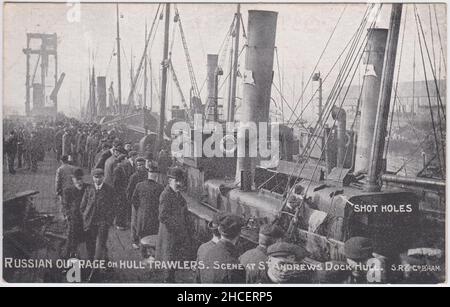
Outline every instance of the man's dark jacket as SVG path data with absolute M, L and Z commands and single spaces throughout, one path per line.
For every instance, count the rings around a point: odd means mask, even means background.
M 80 207 L 83 220 L 83 226 L 85 231 L 89 230 L 93 225 L 98 226 L 104 226 L 102 225 L 112 226 L 116 211 L 116 194 L 113 188 L 104 182 L 101 188 L 98 191 L 94 185 L 89 185 L 86 189 Z

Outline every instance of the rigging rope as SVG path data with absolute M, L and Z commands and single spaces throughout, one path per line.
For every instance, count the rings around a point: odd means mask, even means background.
M 341 110 L 346 97 L 349 91 L 352 82 L 356 74 L 357 70 L 356 68 L 355 70 L 349 84 L 346 92 L 339 108 Z M 327 213 L 329 214 L 334 207 L 335 209 L 335 205 L 334 201 L 336 194 L 333 194 L 330 207 L 328 209 Z M 327 138 L 325 144 L 325 145 L 322 150 L 321 155 L 322 156 L 324 151 L 328 144 L 331 133 L 327 136 Z M 375 25 L 377 18 L 378 15 L 381 11 L 381 5 L 371 26 L 372 27 Z M 349 147 L 347 146 L 344 157 L 343 161 L 345 164 L 345 162 L 348 152 Z M 361 100 L 362 92 L 362 87 L 361 89 L 360 96 L 358 100 L 358 104 L 357 109 L 359 109 L 359 105 Z M 352 130 L 356 122 L 357 113 L 353 119 L 352 128 Z M 305 191 L 305 196 L 311 185 L 311 181 L 310 181 Z M 366 35 L 367 40 L 366 41 L 364 45 L 364 49 L 365 49 L 367 45 L 369 40 L 368 35 Z M 318 166 L 320 162 L 320 158 L 317 162 L 316 167 L 314 170 L 313 175 L 314 175 Z M 358 61 L 357 68 L 363 56 L 363 54 L 362 53 Z M 340 171 L 339 178 L 341 178 L 344 169 L 342 168 Z M 333 123 L 333 128 L 334 126 L 339 115 L 339 113 Z M 370 52 L 368 56 L 370 57 Z M 363 82 L 363 87 L 364 85 L 364 80 Z M 328 233 L 327 236 L 329 235 Z
M 445 121 L 446 119 L 445 111 L 443 106 L 441 97 L 438 84 L 437 82 L 437 78 L 432 64 L 430 54 L 428 48 L 428 46 L 422 25 L 419 13 L 418 13 L 416 5 L 415 4 L 416 22 L 417 24 L 418 22 L 418 31 L 420 27 L 420 29 L 422 34 L 424 44 L 427 54 L 428 59 L 431 67 L 431 71 L 433 76 L 437 94 L 438 102 L 438 106 L 441 108 L 443 116 Z
M 425 137 L 414 150 L 410 152 L 407 156 L 408 159 L 406 161 L 405 159 L 403 163 L 394 173 L 394 174 L 398 174 L 406 165 L 414 159 L 414 156 L 412 155 L 415 155 L 419 149 L 422 149 L 422 145 L 428 140 L 428 135 L 425 136 Z
M 302 168 L 299 173 L 293 185 L 294 187 L 297 182 L 298 182 L 300 174 L 302 173 L 302 171 L 306 165 L 307 161 L 310 157 L 312 152 L 313 147 L 311 147 L 311 150 L 309 155 L 306 160 L 303 164 Z M 287 183 L 285 192 L 287 193 L 286 200 L 289 199 L 289 194 L 292 193 L 292 189 L 289 189 L 290 179 L 294 171 L 293 171 L 291 175 L 290 175 Z M 357 68 L 354 70 L 353 76 L 352 76 L 345 95 L 346 96 L 348 93 L 351 83 L 355 76 L 357 71 Z M 324 123 L 326 122 L 331 113 L 332 107 L 334 107 L 336 100 L 333 104 L 329 109 L 330 112 L 325 117 Z M 367 33 L 364 40 L 362 45 L 361 43 L 361 47 L 364 46 L 364 49 L 367 44 L 368 40 L 367 39 L 368 34 Z M 327 137 L 324 148 L 322 150 L 321 155 L 322 155 L 331 135 L 331 132 Z M 350 73 L 353 66 L 355 62 L 356 58 L 355 58 L 345 78 L 346 80 Z M 364 18 L 362 23 L 361 24 L 361 28 L 364 28 L 365 24 L 366 24 L 368 19 Z M 316 166 L 313 172 L 313 177 L 317 169 L 320 162 L 320 159 L 318 159 Z M 358 67 L 359 64 L 363 56 L 362 52 L 361 55 L 358 61 L 357 67 Z M 352 50 L 350 50 L 348 56 L 353 56 L 353 54 Z M 309 188 L 311 184 L 310 180 L 307 188 L 305 192 L 306 193 Z M 341 109 L 345 99 L 345 97 L 342 100 L 340 107 Z M 317 130 L 317 126 L 319 123 L 318 121 L 314 130 L 315 131 Z M 377 13 L 377 17 L 381 9 L 381 5 Z M 359 41 L 360 37 L 355 37 L 355 40 Z M 337 116 L 333 123 L 333 127 L 337 119 Z M 376 21 L 376 17 L 373 22 L 374 25 Z M 309 141 L 314 138 L 312 136 L 308 142 L 309 144 Z M 305 149 L 308 148 L 308 143 L 305 147 Z M 315 143 L 317 143 L 317 139 L 320 137 L 317 137 Z M 300 157 L 297 162 L 298 164 L 300 160 Z M 344 65 L 344 69 L 346 69 L 346 65 Z M 321 126 L 322 130 L 323 130 L 324 126 Z M 319 135 L 318 132 L 317 135 Z M 365 44 L 364 42 L 365 39 Z M 336 84 L 338 83 L 337 81 Z
M 299 104 L 305 93 L 306 89 L 311 81 L 313 76 L 314 75 L 319 64 L 336 30 L 340 22 L 347 7 L 347 5 L 345 5 L 333 29 L 331 34 L 328 39 L 323 50 L 322 51 L 316 64 L 312 71 L 312 72 L 305 86 L 302 90 L 302 93 L 296 104 L 293 111 L 297 110 Z M 288 120 L 288 122 L 293 118 L 291 117 L 295 115 L 293 114 L 292 113 Z
M 354 41 L 355 37 L 356 37 L 360 36 L 367 22 L 369 14 L 369 5 L 366 10 L 360 25 L 356 31 L 347 43 L 327 74 L 325 76 L 322 81 L 324 84 L 327 79 L 336 66 L 340 61 L 341 57 L 345 54 L 345 52 L 349 46 L 352 48 Z M 297 122 L 301 117 L 302 119 L 303 114 L 309 105 L 313 100 L 315 96 L 318 93 L 319 89 L 318 87 L 315 92 L 314 92 L 309 100 L 306 104 L 301 111 L 300 115 L 297 118 L 292 124 L 291 127 L 295 126 Z M 307 88 L 307 84 L 304 88 L 306 90 Z M 297 102 L 300 103 L 301 99 Z M 291 118 L 287 121 L 290 122 Z M 372 3 L 372 7 L 374 6 Z
M 279 58 L 278 49 L 279 48 L 275 47 L 276 57 L 276 61 L 278 74 L 279 84 L 281 89 L 283 88 L 282 79 L 280 69 Z M 283 106 L 284 106 L 283 98 L 280 103 L 281 105 L 282 121 L 284 124 L 284 110 Z M 283 96 L 280 92 L 280 97 L 282 97 Z
M 419 43 L 421 54 L 422 63 L 425 80 L 426 89 L 427 93 L 428 101 L 430 112 L 434 137 L 435 141 L 436 152 L 438 153 L 438 159 L 442 176 L 443 174 L 443 167 L 445 167 L 441 158 L 441 152 L 439 147 L 439 143 L 436 131 L 436 127 L 435 123 L 434 118 L 431 102 L 427 76 L 425 63 L 423 50 L 422 47 L 422 41 L 420 36 L 417 9 L 415 5 L 415 15 L 416 25 Z
M 115 52 L 116 45 L 114 42 L 114 46 L 112 51 L 111 54 L 110 58 L 108 62 L 107 69 L 105 75 L 108 76 L 111 62 Z
M 219 50 L 217 54 L 221 54 L 223 48 L 226 41 L 230 39 L 235 19 L 236 16 L 234 14 L 232 21 L 224 38 L 219 48 Z M 199 95 L 201 95 L 201 93 L 207 81 L 208 77 L 206 76 L 199 91 Z M 207 114 L 209 106 L 208 105 L 209 99 L 206 99 L 205 109 L 204 113 Z M 242 52 L 243 48 L 241 51 Z
M 438 22 L 436 8 L 434 3 L 433 5 L 434 13 L 436 24 L 439 40 L 441 53 L 443 61 L 444 61 L 444 66 L 447 67 L 446 62 L 445 54 L 446 54 L 443 49 L 441 36 L 440 31 L 439 23 Z
M 397 97 L 399 81 L 400 71 L 403 52 L 404 41 L 406 29 L 407 12 L 408 6 L 406 6 L 403 25 L 403 31 L 401 43 L 401 44 L 398 67 L 397 71 L 397 75 L 394 94 L 394 101 L 392 107 L 390 122 L 389 127 L 388 136 L 385 147 L 385 150 L 384 155 L 385 153 L 384 159 L 386 159 L 388 153 L 390 141 L 391 132 L 392 132 L 393 121 L 395 110 L 396 101 L 400 99 L 395 99 L 395 97 Z
M 159 4 L 155 13 L 155 15 L 149 33 L 147 38 L 146 36 L 146 41 L 142 57 L 141 57 L 137 71 L 134 77 L 133 75 L 131 85 L 130 92 L 127 99 L 127 105 L 131 105 L 129 100 L 135 96 L 136 94 L 135 90 L 136 84 L 141 76 L 142 67 L 144 63 L 144 59 L 145 57 L 148 53 L 148 45 L 151 39 L 151 36 L 156 32 L 155 28 L 155 24 L 158 25 L 159 23 L 158 13 L 159 13 L 161 6 L 161 4 Z
M 433 58 L 434 69 L 436 70 L 436 60 L 434 46 L 434 40 L 433 27 L 431 11 L 431 4 L 428 4 L 429 22 L 430 26 L 431 44 L 432 48 Z

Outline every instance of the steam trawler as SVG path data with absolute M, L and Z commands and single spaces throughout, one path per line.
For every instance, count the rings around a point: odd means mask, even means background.
M 393 4 L 388 29 L 376 28 L 376 20 L 382 6 L 369 4 L 358 27 L 337 59 L 343 62 L 334 81 L 327 80 L 328 74 L 313 73 L 309 80 L 319 82 L 319 113 L 317 122 L 308 122 L 301 117 L 315 96 L 297 113 L 298 104 L 292 109 L 274 82 L 274 63 L 278 55 L 275 44 L 278 13 L 271 11 L 248 10 L 248 23 L 245 28 L 239 4 L 219 54 L 209 54 L 207 60 L 207 99 L 202 102 L 178 7 L 169 3 L 158 6 L 154 22 L 145 37 L 145 46 L 136 71 L 131 69 L 131 88 L 126 104 L 122 104 L 121 83 L 119 9 L 117 5 L 117 22 L 118 98 L 114 94 L 113 85 L 109 90 L 110 103 L 106 105 L 106 77 L 95 76 L 95 68 L 90 69 L 89 99 L 84 117 L 84 121 L 99 122 L 105 129 L 119 125 L 127 129 L 128 137 L 143 150 L 149 144 L 155 152 L 181 135 L 192 148 L 192 152 L 172 152 L 176 162 L 185 171 L 187 186 L 184 194 L 195 225 L 195 236 L 198 244 L 209 240 L 210 234 L 207 224 L 217 212 L 229 212 L 243 216 L 247 221 L 239 247 L 243 251 L 257 245 L 259 226 L 268 223 L 276 223 L 286 231 L 286 240 L 305 247 L 309 254 L 306 263 L 316 265 L 345 260 L 344 242 L 353 237 L 362 236 L 372 240 L 375 253 L 389 265 L 400 265 L 404 254 L 410 250 L 422 248 L 445 249 L 445 95 L 435 67 L 432 63 L 421 21 L 415 5 L 406 6 L 412 8 L 419 42 L 421 59 L 428 93 L 432 89 L 436 94 L 436 102 L 429 101 L 434 140 L 433 157 L 423 162 L 423 169 L 413 177 L 387 171 L 390 136 L 397 102 L 398 74 L 395 70 L 402 58 L 406 12 L 403 4 Z M 151 69 L 148 53 L 158 20 L 164 20 L 163 60 L 161 65 L 160 114 L 148 110 L 145 97 L 139 107 L 134 107 L 140 81 L 144 86 L 144 98 L 147 92 L 147 69 Z M 271 131 L 277 124 L 278 132 L 264 141 L 279 149 L 276 160 L 260 158 L 261 143 L 257 145 L 257 157 L 250 156 L 250 144 L 255 141 L 245 130 L 248 122 L 268 123 Z M 173 44 L 169 35 L 171 21 L 180 33 L 190 79 L 190 95 L 187 103 L 171 60 Z M 360 65 L 366 66 L 363 81 L 359 88 L 356 109 L 347 110 L 344 102 Z M 222 156 L 194 155 L 201 150 L 217 129 L 227 135 L 222 142 Z M 172 109 L 171 119 L 167 120 L 166 93 L 169 73 L 180 95 L 180 106 Z M 219 103 L 220 81 L 228 82 L 227 114 L 220 113 L 225 107 Z M 382 283 L 402 282 L 397 273 L 391 270 L 383 278 Z M 279 116 L 280 105 L 287 105 L 293 113 L 289 119 Z M 229 53 L 228 76 L 223 80 L 224 68 L 222 61 Z M 26 202 L 32 193 L 6 201 Z M 322 85 L 331 85 L 327 97 L 323 102 Z M 172 128 L 182 121 L 189 128 L 182 131 Z M 228 148 L 225 141 L 230 137 L 236 141 L 234 147 Z M 239 57 L 245 50 L 245 64 L 239 68 Z M 230 132 L 226 123 L 238 123 L 238 128 Z M 238 144 L 244 144 L 244 156 L 238 155 Z M 276 89 L 280 95 L 278 102 L 273 98 L 272 89 Z M 202 128 L 209 123 L 218 123 L 213 130 Z M 242 86 L 242 98 L 238 97 L 237 86 Z M 432 74 L 428 81 L 426 74 L 430 70 Z M 176 12 L 171 19 L 171 7 Z M 245 40 L 244 46 L 239 46 L 241 39 Z M 446 273 L 440 270 L 439 279 Z

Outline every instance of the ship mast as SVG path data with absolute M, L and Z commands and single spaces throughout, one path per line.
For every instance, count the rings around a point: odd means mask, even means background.
M 239 47 L 240 25 L 241 17 L 240 8 L 240 4 L 237 4 L 237 9 L 235 21 L 236 21 L 235 26 L 235 36 L 234 49 L 233 64 L 231 76 L 231 88 L 229 104 L 228 111 L 228 122 L 234 122 L 235 109 L 236 99 L 236 95 L 237 73 L 238 63 L 239 51 Z
M 147 134 L 146 122 L 145 117 L 146 119 L 145 112 L 146 114 L 146 109 L 147 89 L 147 52 L 145 52 L 144 59 L 144 86 L 143 101 L 143 105 L 142 109 L 143 111 L 143 123 L 145 134 Z M 147 23 L 145 23 L 145 44 L 147 40 Z
M 162 148 L 164 137 L 165 110 L 166 96 L 167 75 L 168 63 L 168 56 L 169 38 L 170 16 L 170 4 L 166 2 L 165 9 L 165 28 L 164 33 L 163 56 L 162 66 L 161 85 L 161 89 L 160 112 L 159 135 L 158 139 L 160 148 Z
M 120 56 L 121 52 L 120 45 L 120 38 L 119 17 L 119 6 L 117 2 L 116 7 L 116 13 L 117 33 L 117 63 L 118 83 L 118 106 L 119 114 L 122 115 L 122 103 L 121 78 L 121 61 Z
M 365 189 L 370 192 L 381 191 L 380 176 L 382 171 L 384 146 L 387 128 L 390 106 L 391 96 L 395 65 L 402 11 L 402 4 L 392 4 L 392 7 L 389 29 L 387 40 L 387 44 L 383 67 L 383 73 L 381 81 L 381 86 L 377 111 L 374 136 L 371 151 L 368 174 L 368 181 Z

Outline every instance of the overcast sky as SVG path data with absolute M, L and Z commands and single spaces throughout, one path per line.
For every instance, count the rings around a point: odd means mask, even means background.
M 108 85 L 112 80 L 117 87 L 117 74 L 116 57 L 112 54 L 115 49 L 116 25 L 115 4 L 100 3 L 94 4 L 81 4 L 79 21 L 70 20 L 71 7 L 65 4 L 37 3 L 9 3 L 4 5 L 3 60 L 4 111 L 16 110 L 20 114 L 24 113 L 26 57 L 21 50 L 26 47 L 26 32 L 58 33 L 58 45 L 59 73 L 65 72 L 66 76 L 59 95 L 59 109 L 69 115 L 78 116 L 80 107 L 80 85 L 83 90 L 81 100 L 87 99 L 88 67 L 95 63 L 96 75 L 106 75 Z M 298 99 L 301 91 L 302 71 L 306 82 L 343 10 L 343 16 L 318 67 L 324 73 L 328 71 L 360 23 L 367 4 L 244 4 L 241 8 L 245 30 L 247 26 L 248 9 L 272 10 L 278 12 L 276 43 L 282 73 L 284 77 L 283 93 L 287 101 L 293 106 Z M 178 6 L 198 83 L 201 88 L 206 76 L 206 54 L 218 52 L 232 21 L 236 4 L 178 4 Z M 122 66 L 123 100 L 128 96 L 130 85 L 130 75 L 129 71 L 132 51 L 136 68 L 143 51 L 145 22 L 150 27 L 158 4 L 128 4 L 120 4 L 121 20 Z M 413 52 L 416 32 L 412 5 L 404 5 L 403 13 L 407 12 L 405 39 L 400 78 L 403 82 L 412 80 Z M 179 32 L 176 30 L 173 51 L 173 62 L 185 95 L 189 96 L 190 83 Z M 162 51 L 162 39 L 164 22 L 160 19 L 150 54 L 152 59 L 154 86 L 157 87 Z M 437 18 L 444 51 L 446 55 L 446 7 L 442 4 L 435 4 Z M 421 3 L 418 7 L 429 45 L 431 45 L 429 6 Z M 438 60 L 440 47 L 433 5 L 431 11 L 435 56 Z M 391 5 L 384 5 L 376 27 L 387 27 Z M 169 82 L 169 104 L 180 104 L 173 82 Z M 418 46 L 416 52 L 416 80 L 424 79 L 419 60 Z M 278 87 L 278 66 L 274 63 L 275 81 Z M 337 72 L 323 85 L 331 87 Z M 308 88 L 305 100 L 310 98 L 312 90 Z M 240 56 L 240 65 L 244 66 L 245 56 Z M 221 61 L 227 71 L 227 57 Z M 202 88 L 202 99 L 206 97 L 206 87 Z M 219 96 L 226 97 L 225 85 Z M 158 109 L 158 103 L 154 97 L 153 107 Z M 272 96 L 279 97 L 276 92 L 272 89 Z M 170 36 L 175 23 L 171 22 Z M 34 70 L 35 58 L 30 65 Z M 50 72 L 47 80 L 52 80 Z M 241 46 L 245 43 L 242 37 Z

